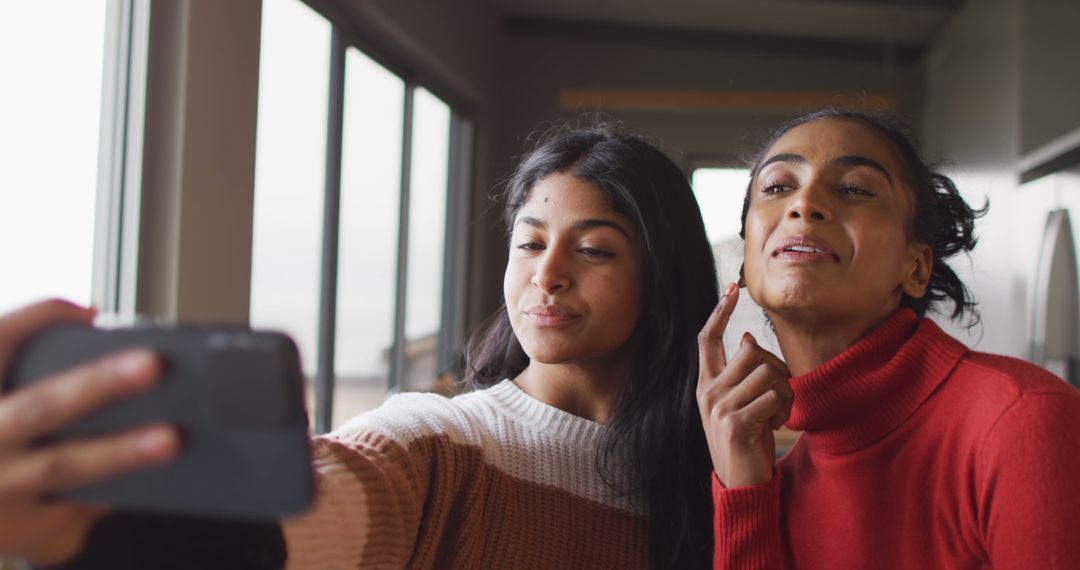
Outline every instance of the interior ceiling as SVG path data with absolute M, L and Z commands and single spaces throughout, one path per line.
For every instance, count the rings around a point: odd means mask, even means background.
M 604 24 L 640 28 L 644 26 L 668 29 L 685 29 L 698 32 L 729 33 L 741 37 L 749 36 L 892 44 L 922 47 L 929 43 L 964 0 L 597 0 L 489 0 L 494 8 L 510 19 Z

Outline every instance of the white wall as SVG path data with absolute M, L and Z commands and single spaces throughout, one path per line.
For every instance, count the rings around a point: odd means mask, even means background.
M 942 170 L 951 175 L 969 203 L 980 206 L 987 197 L 990 201 L 990 212 L 976 225 L 980 241 L 970 260 L 959 260 L 955 265 L 981 305 L 982 324 L 966 331 L 952 323 L 946 327 L 976 349 L 1023 357 L 1028 354 L 1032 298 L 1036 265 L 1048 211 L 1058 208 L 1072 208 L 1074 236 L 1080 208 L 1080 171 L 1063 172 L 1023 185 L 1019 183 L 1022 126 L 1058 112 L 1053 108 L 1022 110 L 1025 43 L 1034 31 L 1021 27 L 1026 6 L 1021 0 L 970 0 L 940 36 L 925 61 L 926 68 L 923 133 L 930 153 L 953 163 Z M 1075 54 L 1058 53 L 1053 56 L 1075 61 Z

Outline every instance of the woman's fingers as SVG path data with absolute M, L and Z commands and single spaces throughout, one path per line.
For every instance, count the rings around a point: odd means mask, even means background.
M 738 301 L 739 291 L 735 284 L 731 282 L 726 289 L 717 306 L 711 314 L 698 336 L 700 373 L 698 383 L 715 378 L 725 367 L 727 363 L 725 350 L 723 346 L 723 336 L 732 313 Z
M 772 431 L 787 419 L 793 400 L 793 394 L 788 379 L 790 375 L 788 368 L 779 358 L 758 346 L 752 335 L 745 334 L 737 351 L 715 377 L 699 379 L 698 400 L 716 475 L 725 486 L 736 487 L 761 483 L 772 477 L 775 460 L 775 442 Z
M 744 344 L 748 363 L 758 363 L 749 373 L 742 374 L 745 378 L 731 389 L 731 402 L 735 409 L 743 409 L 768 391 L 775 391 L 780 407 L 768 416 L 756 416 L 755 420 L 762 421 L 768 420 L 771 429 L 775 430 L 780 428 L 790 416 L 791 408 L 794 402 L 794 393 L 789 381 L 790 374 L 785 364 L 773 355 L 759 347 Z M 742 361 L 733 360 L 731 367 L 745 365 Z
M 713 414 L 723 414 L 737 412 L 746 408 L 749 404 L 768 392 L 773 391 L 781 405 L 779 410 L 766 416 L 753 417 L 754 421 L 764 422 L 768 420 L 775 430 L 780 426 L 773 424 L 773 420 L 780 418 L 780 425 L 788 419 L 794 397 L 785 369 L 780 369 L 770 362 L 762 362 L 734 386 L 725 389 L 723 385 L 718 385 L 717 392 L 713 398 L 716 403 Z
M 58 374 L 50 378 L 14 392 L 0 399 L 0 449 L 22 445 L 54 431 L 93 410 L 117 398 L 135 393 L 150 387 L 158 375 L 160 366 L 156 355 L 146 350 L 133 350 L 96 361 Z
M 739 384 L 755 369 L 762 364 L 766 364 L 785 376 L 790 376 L 785 363 L 773 354 L 757 345 L 756 341 L 750 333 L 744 333 L 739 347 L 723 369 L 718 375 L 716 383 L 721 388 L 729 389 Z
M 179 447 L 179 439 L 174 429 L 167 426 L 153 426 L 122 435 L 53 445 L 37 450 L 24 452 L 14 456 L 8 456 L 0 473 L 0 502 L 22 498 L 28 499 L 88 484 L 126 471 L 160 464 L 174 457 Z
M 770 389 L 760 395 L 737 412 L 742 418 L 744 424 L 755 429 L 760 432 L 760 427 L 766 422 L 771 423 L 772 419 L 783 412 L 784 407 L 789 405 L 786 400 L 777 390 Z
M 740 383 L 732 388 L 731 395 L 729 399 L 734 409 L 742 409 L 766 392 L 777 389 L 778 384 L 785 383 L 785 380 L 781 373 L 767 363 L 762 363 L 757 367 Z
M 179 448 L 179 437 L 173 428 L 158 426 L 92 440 L 56 442 L 38 446 L 32 445 L 95 409 L 152 386 L 161 369 L 156 355 L 146 350 L 135 350 L 83 364 L 0 396 L 0 552 L 14 553 L 37 564 L 52 565 L 69 558 L 80 549 L 90 525 L 105 510 L 51 500 L 49 495 L 124 472 L 161 463 L 175 456 Z M 51 325 L 76 323 L 89 324 L 95 312 L 61 301 L 45 301 L 0 317 L 0 375 L 5 375 L 17 353 L 31 335 Z
M 0 371 L 6 371 L 14 352 L 29 335 L 51 325 L 66 323 L 80 323 L 89 324 L 95 315 L 93 310 L 59 300 L 46 300 L 14 311 L 0 317 Z

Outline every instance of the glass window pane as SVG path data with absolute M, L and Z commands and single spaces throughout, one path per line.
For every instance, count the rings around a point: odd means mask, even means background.
M 740 215 L 750 172 L 744 169 L 700 168 L 693 171 L 692 184 L 702 215 L 710 242 L 713 246 L 719 278 L 723 284 L 737 279 L 742 260 L 742 241 L 738 236 L 740 228 Z
M 46 296 L 58 296 L 89 305 L 91 297 L 95 204 L 106 14 L 106 0 L 65 0 L 50 2 L 11 2 L 0 4 L 0 75 L 5 85 L 0 91 L 0 248 L 0 266 L 8 277 L 0 288 L 0 312 Z
M 415 89 L 414 106 L 409 221 L 408 262 L 405 331 L 406 341 L 405 368 L 402 383 L 405 389 L 428 390 L 436 386 L 438 337 L 441 327 L 448 169 L 450 110 L 445 103 L 424 89 Z
M 342 161 L 342 175 L 335 366 L 337 378 L 334 397 L 333 426 L 339 426 L 353 416 L 381 404 L 386 392 L 393 335 L 399 225 L 404 82 L 356 49 L 350 48 L 346 55 L 346 69 Z
M 252 266 L 251 321 L 253 326 L 281 330 L 293 336 L 300 349 L 305 375 L 311 377 L 315 370 L 321 251 L 331 25 L 299 0 L 265 0 L 263 5 L 256 166 Z
M 693 171 L 692 184 L 713 249 L 721 290 L 728 282 L 738 281 L 743 259 L 743 241 L 738 235 L 741 224 L 741 212 L 747 185 L 749 181 L 749 171 L 744 169 L 725 169 L 704 168 Z M 762 310 L 744 290 L 740 296 L 727 328 L 728 331 L 748 331 L 755 335 L 760 346 L 779 355 L 779 347 Z M 738 348 L 739 333 L 726 335 L 725 346 L 730 355 Z

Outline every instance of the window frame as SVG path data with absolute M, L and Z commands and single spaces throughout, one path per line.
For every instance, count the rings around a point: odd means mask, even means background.
M 474 122 L 459 98 L 438 86 L 416 80 L 417 74 L 385 57 L 381 51 L 362 41 L 310 3 L 304 2 L 331 23 L 329 91 L 328 97 L 326 165 L 320 279 L 317 326 L 315 375 L 313 380 L 315 397 L 312 426 L 315 433 L 326 433 L 332 429 L 336 379 L 335 358 L 336 347 L 339 232 L 341 216 L 341 177 L 344 113 L 346 53 L 349 48 L 356 49 L 401 79 L 405 83 L 404 95 L 397 262 L 393 331 L 387 393 L 394 393 L 400 389 L 405 371 L 405 326 L 409 252 L 408 235 L 415 89 L 422 87 L 447 104 L 450 111 L 447 193 L 441 321 L 436 358 L 439 371 L 448 371 L 459 363 L 458 355 L 464 344 L 466 270 L 467 266 L 467 218 L 469 210 L 475 151 Z
M 129 320 L 134 319 L 138 262 L 140 206 L 146 102 L 147 68 L 149 49 L 150 3 L 133 0 L 108 0 L 106 6 L 106 24 L 101 101 L 91 297 L 93 305 L 103 312 Z

